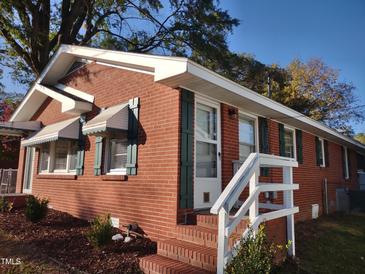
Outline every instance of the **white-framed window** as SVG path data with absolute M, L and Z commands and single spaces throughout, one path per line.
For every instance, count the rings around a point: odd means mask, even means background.
M 349 179 L 350 178 L 349 167 L 348 151 L 347 147 L 343 147 L 344 153 L 344 160 L 343 158 L 344 164 L 344 175 L 345 179 Z
M 126 137 L 122 138 L 106 138 L 105 154 L 106 172 L 108 174 L 120 174 L 124 175 L 126 174 L 127 152 L 128 141 Z
M 250 153 L 258 151 L 257 150 L 257 123 L 256 118 L 249 116 L 240 113 L 239 118 L 239 158 L 240 162 L 244 162 L 246 160 Z
M 50 148 L 50 143 L 46 143 L 44 144 L 43 144 L 40 150 L 40 154 L 39 171 L 40 173 L 47 172 L 48 172 L 49 168 Z
M 320 138 L 318 138 L 320 146 L 318 153 L 318 157 L 319 157 L 318 159 L 320 167 L 325 167 L 325 152 L 324 143 L 324 139 Z
M 76 162 L 78 142 L 77 141 L 60 140 L 44 144 L 40 147 L 39 174 L 48 173 L 68 173 L 72 174 L 76 173 Z
M 295 129 L 285 126 L 284 129 L 285 148 L 284 149 L 285 153 L 285 157 L 293 158 L 296 159 L 296 146 Z

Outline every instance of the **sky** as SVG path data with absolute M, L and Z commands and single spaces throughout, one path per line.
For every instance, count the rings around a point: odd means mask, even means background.
M 365 104 L 365 0 L 257 0 L 253 1 L 243 0 L 229 1 L 220 1 L 222 9 L 227 9 L 230 15 L 240 20 L 240 24 L 229 38 L 230 49 L 237 52 L 244 52 L 253 54 L 260 62 L 267 64 L 276 63 L 285 67 L 293 58 L 298 58 L 304 61 L 314 57 L 321 58 L 327 65 L 340 70 L 341 80 L 353 83 L 356 88 L 355 92 L 360 104 Z M 353 125 L 355 132 L 365 132 L 365 123 Z
M 227 0 L 220 0 L 220 8 L 228 10 L 230 15 L 240 20 L 240 24 L 228 38 L 230 49 L 236 52 L 243 52 L 252 54 L 261 62 L 267 64 L 275 63 L 285 67 L 294 57 L 305 61 L 312 57 L 321 58 L 327 65 L 340 70 L 341 80 L 353 83 L 356 88 L 355 93 L 359 100 L 358 104 L 365 104 L 365 0 Z M 17 91 L 25 92 L 24 87 L 17 85 L 5 73 L 3 81 L 8 91 Z M 355 132 L 365 132 L 365 123 L 353 125 Z

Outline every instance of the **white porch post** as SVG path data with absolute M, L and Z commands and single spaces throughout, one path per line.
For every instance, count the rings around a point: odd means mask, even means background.
M 229 214 L 223 206 L 219 211 L 218 220 L 218 238 L 217 259 L 217 274 L 223 274 L 224 272 L 226 261 L 226 254 L 228 246 L 228 238 L 225 231 L 228 224 L 229 218 Z
M 250 225 L 253 225 L 254 222 L 259 213 L 259 197 L 257 197 L 250 207 L 249 209 L 249 213 Z M 258 166 L 250 179 L 249 186 L 249 191 L 250 197 L 254 193 L 258 183 L 259 176 L 259 172 L 260 170 Z M 256 230 L 254 230 L 253 233 L 256 234 Z
M 291 244 L 289 247 L 288 254 L 291 256 L 295 256 L 295 240 L 294 219 L 294 214 L 292 214 L 287 216 L 287 240 L 291 242 Z M 294 199 L 293 190 L 287 190 L 289 191 L 284 191 L 283 196 L 284 194 L 284 207 L 287 208 L 293 208 L 294 206 Z M 292 167 L 283 167 L 283 183 L 286 184 L 293 184 L 293 171 Z

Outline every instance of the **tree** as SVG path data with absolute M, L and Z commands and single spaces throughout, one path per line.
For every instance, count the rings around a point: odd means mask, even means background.
M 8 121 L 8 120 L 13 112 L 19 104 L 21 100 L 22 96 L 21 94 L 13 93 L 6 93 L 3 88 L 3 86 L 0 82 L 0 122 L 4 121 Z M 0 136 L 0 160 L 7 161 L 15 161 L 18 159 L 20 143 L 20 139 L 16 137 L 8 136 Z M 0 70 L 0 79 L 2 74 Z M 11 167 L 11 162 L 10 165 Z
M 227 50 L 226 35 L 238 24 L 238 20 L 233 18 L 225 11 L 220 9 L 215 0 L 177 0 L 163 1 L 166 6 L 159 0 L 110 0 L 106 1 L 90 0 L 64 0 L 60 1 L 40 0 L 0 0 L 0 37 L 5 41 L 5 45 L 0 50 L 2 64 L 12 68 L 12 77 L 21 83 L 29 83 L 37 77 L 49 61 L 51 56 L 61 44 L 85 45 L 143 53 L 150 52 L 167 52 L 174 55 L 189 55 L 193 52 L 198 53 L 201 62 L 213 59 L 220 59 Z
M 286 68 L 281 68 L 277 65 L 266 65 L 259 62 L 251 56 L 242 54 L 237 54 L 231 53 L 227 59 L 228 61 L 218 64 L 209 64 L 209 66 L 214 68 L 223 75 L 263 95 L 268 96 L 268 76 L 270 80 L 271 98 L 315 120 L 323 122 L 329 126 L 336 129 L 342 133 L 349 135 L 353 135 L 353 131 L 349 121 L 358 122 L 364 121 L 364 115 L 361 107 L 356 103 L 357 99 L 354 95 L 355 87 L 350 83 L 344 82 L 339 80 L 339 71 L 328 66 L 324 62 L 319 59 L 311 59 L 305 63 L 297 59 L 293 60 Z
M 354 137 L 354 139 L 363 144 L 365 144 L 365 134 L 363 133 L 358 133 L 360 134 L 356 134 Z
M 297 110 L 306 115 L 316 120 L 321 121 L 333 128 L 345 134 L 352 135 L 353 131 L 350 125 L 350 121 L 359 122 L 364 121 L 364 116 L 358 104 L 357 106 L 357 99 L 354 94 L 355 87 L 350 83 L 339 80 L 339 71 L 328 66 L 324 62 L 319 59 L 311 59 L 305 63 L 299 60 L 295 59 L 288 65 L 287 70 L 290 76 L 290 80 L 284 89 L 284 95 L 281 102 L 290 107 Z

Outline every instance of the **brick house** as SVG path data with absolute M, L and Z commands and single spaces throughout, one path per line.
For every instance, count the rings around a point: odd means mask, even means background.
M 292 240 L 294 244 L 294 221 L 307 220 L 318 214 L 336 211 L 338 198 L 349 189 L 358 189 L 357 174 L 365 150 L 364 146 L 328 127 L 276 102 L 235 83 L 185 58 L 136 54 L 65 45 L 59 49 L 13 115 L 8 123 L 2 123 L 0 133 L 22 135 L 17 184 L 17 193 L 28 193 L 49 199 L 51 207 L 85 219 L 108 213 L 112 216 L 114 225 L 137 223 L 149 237 L 158 241 L 158 254 L 141 259 L 141 267 L 147 273 L 169 273 L 173 271 L 200 273 L 212 271 L 222 272 L 224 265 L 229 259 L 234 236 L 247 232 L 248 219 L 254 228 L 266 220 L 270 236 L 281 241 Z M 295 255 L 295 244 L 289 252 Z

